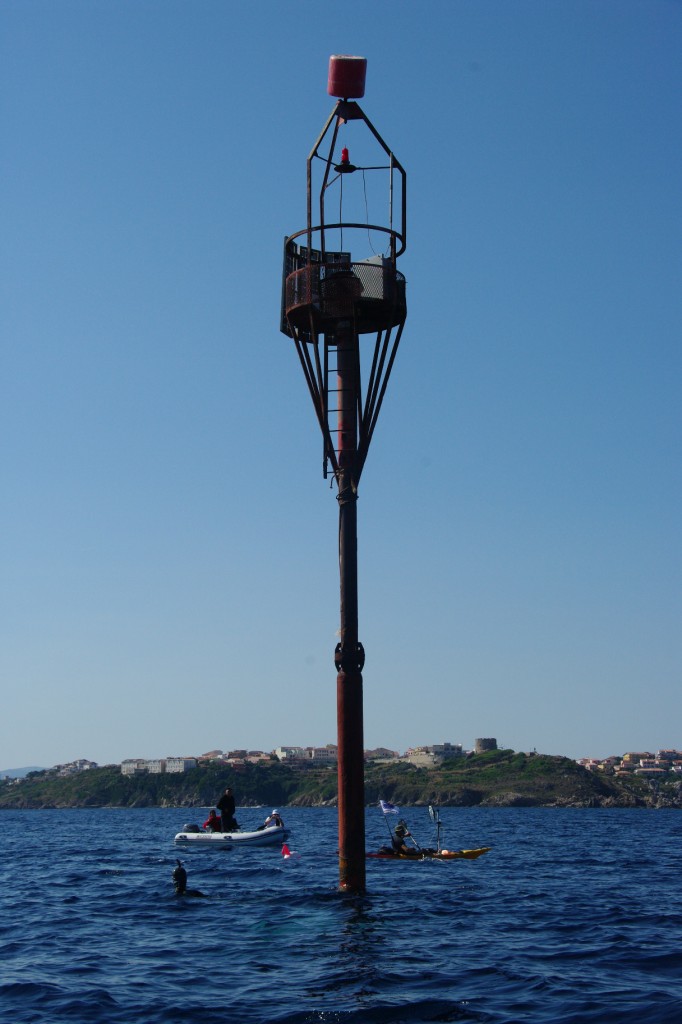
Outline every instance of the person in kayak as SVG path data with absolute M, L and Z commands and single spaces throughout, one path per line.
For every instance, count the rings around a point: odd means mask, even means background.
M 228 787 L 215 805 L 221 811 L 222 825 L 222 832 L 229 832 L 238 828 L 238 825 L 234 817 L 236 808 L 234 796 L 231 788 Z
M 222 825 L 221 820 L 214 809 L 211 809 L 208 819 L 204 822 L 202 827 L 206 830 L 207 829 L 212 832 L 222 832 Z
M 273 809 L 272 813 L 267 817 L 264 823 L 263 828 L 267 828 L 272 826 L 283 827 L 284 826 L 284 822 L 277 809 Z
M 391 840 L 392 844 L 392 848 L 396 853 L 409 854 L 413 852 L 411 848 L 408 847 L 405 841 L 406 836 L 411 835 L 405 825 L 401 820 L 396 826 Z

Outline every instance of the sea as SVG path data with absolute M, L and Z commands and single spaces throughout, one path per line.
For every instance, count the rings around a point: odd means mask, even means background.
M 80 809 L 0 812 L 0 1019 L 15 1024 L 262 1024 L 420 1024 L 424 1022 L 479 1022 L 487 1024 L 680 1024 L 682 1020 L 682 812 L 674 810 L 487 808 L 442 808 L 446 848 L 492 847 L 476 861 L 368 862 L 366 894 L 341 894 L 338 889 L 337 816 L 332 808 L 283 808 L 292 858 L 284 859 L 279 847 L 225 851 L 177 849 L 173 836 L 186 824 L 203 822 L 209 809 Z M 434 842 L 433 826 L 426 807 L 400 810 L 421 846 Z M 367 808 L 367 849 L 376 849 L 388 839 L 387 822 L 377 808 Z M 179 856 L 185 863 L 190 888 L 205 895 L 176 897 L 170 876 Z M 260 825 L 270 809 L 237 809 L 243 829 Z

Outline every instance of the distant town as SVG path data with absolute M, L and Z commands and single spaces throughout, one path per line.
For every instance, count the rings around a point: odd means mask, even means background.
M 186 756 L 170 756 L 159 759 L 127 758 L 120 763 L 121 774 L 125 775 L 185 773 L 195 768 L 213 764 L 236 767 L 271 762 L 283 762 L 302 769 L 336 766 L 338 752 L 335 743 L 320 747 L 281 746 L 272 751 L 238 749 L 229 751 L 213 750 L 200 755 Z M 675 749 L 660 749 L 654 753 L 646 751 L 630 752 L 601 759 L 583 757 L 576 762 L 590 771 L 623 777 L 631 775 L 642 776 L 652 779 L 682 775 L 682 752 Z M 457 758 L 464 758 L 498 749 L 497 739 L 489 737 L 476 739 L 473 749 L 465 749 L 462 744 L 444 743 L 408 748 L 404 753 L 381 747 L 364 751 L 365 761 L 377 764 L 404 763 L 421 768 L 437 767 L 445 761 Z M 100 767 L 97 763 L 86 759 L 78 759 L 68 763 L 54 766 L 50 771 L 62 777 Z

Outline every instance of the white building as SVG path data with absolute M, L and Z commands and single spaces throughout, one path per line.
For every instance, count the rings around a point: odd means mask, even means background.
M 173 757 L 166 758 L 166 773 L 180 773 L 189 771 L 197 766 L 197 762 L 196 758 Z
M 430 749 L 432 753 L 443 758 L 458 757 L 464 756 L 464 753 L 462 744 L 453 744 L 449 742 L 445 742 L 442 744 L 433 744 Z
M 444 760 L 456 757 L 462 757 L 464 753 L 462 745 L 445 742 L 442 744 L 438 744 L 427 746 L 422 746 L 408 749 L 406 753 L 405 758 L 409 763 L 417 767 L 432 767 L 438 765 Z
M 303 747 L 298 746 L 279 746 L 274 752 L 279 761 L 291 761 L 302 760 L 306 758 L 306 754 Z
M 306 748 L 306 758 L 317 763 L 329 764 L 338 762 L 338 749 L 336 745 L 332 744 L 328 744 L 324 747 L 310 747 Z
M 405 759 L 409 763 L 416 767 L 432 767 L 441 761 L 428 747 L 419 747 L 417 748 L 411 748 L 406 752 Z
M 78 759 L 68 763 L 56 766 L 58 775 L 62 777 L 68 776 L 92 769 L 98 767 L 97 763 L 84 759 Z

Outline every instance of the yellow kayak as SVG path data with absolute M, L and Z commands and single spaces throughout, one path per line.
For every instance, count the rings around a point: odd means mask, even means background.
M 484 847 L 472 849 L 452 851 L 443 849 L 439 850 L 433 849 L 417 849 L 406 851 L 397 851 L 387 847 L 382 847 L 378 852 L 366 854 L 368 858 L 395 860 L 417 860 L 434 859 L 438 860 L 475 859 L 488 852 L 492 847 Z

